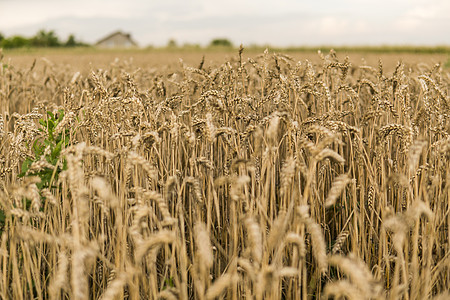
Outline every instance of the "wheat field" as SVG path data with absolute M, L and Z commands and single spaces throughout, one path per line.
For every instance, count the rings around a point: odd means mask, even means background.
M 203 61 L 194 65 L 181 61 L 168 67 L 144 67 L 118 59 L 101 68 L 91 65 L 90 70 L 77 72 L 65 65 L 41 59 L 24 68 L 0 59 L 0 298 L 7 299 L 449 299 L 450 277 L 449 212 L 450 162 L 450 127 L 449 70 L 439 65 L 399 63 L 388 72 L 382 62 L 356 65 L 333 51 L 318 55 L 317 61 L 297 60 L 287 55 L 268 52 L 248 58 L 241 49 L 223 63 L 210 64 Z

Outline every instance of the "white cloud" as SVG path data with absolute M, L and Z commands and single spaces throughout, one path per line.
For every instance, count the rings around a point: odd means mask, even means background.
M 333 17 L 325 17 L 320 20 L 319 25 L 319 29 L 320 33 L 326 36 L 342 35 L 346 33 L 349 29 L 349 21 L 344 19 L 340 19 Z
M 94 41 L 109 31 L 120 29 L 131 32 L 141 45 L 152 44 L 165 44 L 169 38 L 174 37 L 180 42 L 208 43 L 211 38 L 218 36 L 224 36 L 238 43 L 270 43 L 276 45 L 322 44 L 408 43 L 450 43 L 450 17 L 450 0 L 344 0 L 340 1 L 328 0 L 315 1 L 299 0 L 163 0 L 0 0 L 0 32 L 9 35 L 16 34 L 31 35 L 40 29 L 53 29 L 59 34 L 72 33 L 88 42 Z
M 17 1 L 7 1 L 1 3 L 0 16 L 0 28 L 12 28 L 42 22 L 52 18 L 69 17 L 89 18 L 92 17 L 112 17 L 120 19 L 124 19 L 136 15 L 139 11 L 138 7 L 131 7 L 126 5 L 127 1 L 84 0 L 74 1 L 63 1 L 53 0 L 39 1 L 19 0 Z
M 394 29 L 396 29 L 402 32 L 409 32 L 418 28 L 422 25 L 424 21 L 417 18 L 408 17 L 404 17 L 399 19 L 394 23 Z
M 364 21 L 360 20 L 358 20 L 354 25 L 353 27 L 355 31 L 355 32 L 360 33 L 365 33 L 369 31 L 370 29 L 370 27 L 368 23 Z
M 410 32 L 416 30 L 421 27 L 426 25 L 427 26 L 443 19 L 448 19 L 450 12 L 450 1 L 434 0 L 436 1 L 418 1 L 403 13 L 402 13 L 394 23 L 394 28 L 400 31 L 405 32 Z
M 419 6 L 421 7 L 416 7 L 406 12 L 405 16 L 412 18 L 426 19 L 430 19 L 438 16 L 439 14 L 439 8 L 435 6 L 429 6 L 423 7 L 425 6 Z

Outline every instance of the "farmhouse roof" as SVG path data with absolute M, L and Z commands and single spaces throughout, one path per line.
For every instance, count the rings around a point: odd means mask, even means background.
M 118 36 L 121 36 L 127 39 L 133 46 L 137 46 L 137 44 L 132 38 L 130 33 L 125 33 L 121 31 L 116 31 L 97 41 L 96 45 L 99 45 L 105 42 Z

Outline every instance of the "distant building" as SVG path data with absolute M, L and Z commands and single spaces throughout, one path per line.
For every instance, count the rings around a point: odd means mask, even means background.
M 97 47 L 106 48 L 127 48 L 138 47 L 137 43 L 132 39 L 130 34 L 124 33 L 120 31 L 117 31 L 105 37 L 100 40 L 95 44 Z

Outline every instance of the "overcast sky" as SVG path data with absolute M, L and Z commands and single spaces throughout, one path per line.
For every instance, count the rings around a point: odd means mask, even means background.
M 437 45 L 450 45 L 450 0 L 0 0 L 0 32 L 7 36 L 18 34 L 32 37 L 39 29 L 54 30 L 61 39 L 66 39 L 69 34 L 74 34 L 78 39 L 91 43 L 118 29 L 130 33 L 141 46 L 154 45 L 165 45 L 169 39 L 175 39 L 179 44 L 192 43 L 206 44 L 213 38 L 226 37 L 236 44 L 268 44 L 276 46 L 327 45 L 373 45 L 382 44 Z

